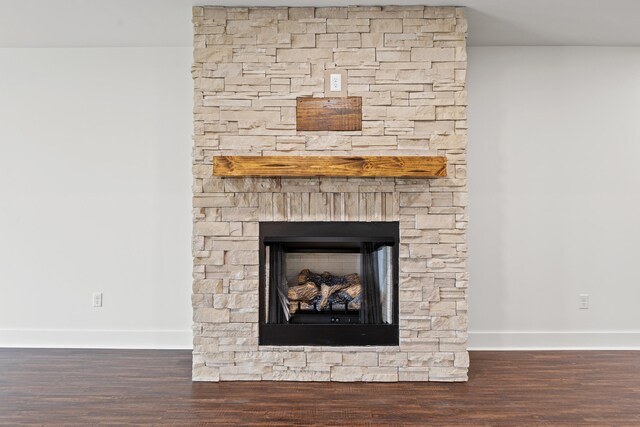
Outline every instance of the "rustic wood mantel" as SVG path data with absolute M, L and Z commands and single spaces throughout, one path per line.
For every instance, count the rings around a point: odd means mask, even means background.
M 259 176 L 270 177 L 280 176 L 285 177 L 404 177 L 431 178 L 446 177 L 446 157 L 442 156 L 214 156 L 213 161 L 213 175 L 223 177 Z

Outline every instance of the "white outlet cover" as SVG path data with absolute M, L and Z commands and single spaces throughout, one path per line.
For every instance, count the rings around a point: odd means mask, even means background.
M 330 91 L 341 91 L 341 74 L 331 74 L 330 77 Z
M 92 296 L 92 301 L 93 307 L 102 307 L 102 293 L 100 292 L 94 292 Z
M 579 297 L 579 308 L 582 309 L 588 309 L 589 307 L 589 295 L 587 294 L 580 294 Z
M 324 71 L 324 96 L 329 97 L 347 97 L 348 75 L 346 70 L 334 69 L 330 69 Z

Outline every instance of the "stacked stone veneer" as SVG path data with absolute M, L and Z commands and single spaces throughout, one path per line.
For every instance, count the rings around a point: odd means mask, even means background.
M 233 380 L 400 381 L 409 380 L 466 381 L 468 365 L 467 341 L 466 204 L 466 20 L 461 7 L 404 7 L 286 8 L 244 8 L 194 7 L 195 142 L 193 160 L 194 190 L 193 285 L 194 330 L 193 379 L 206 381 Z M 259 221 L 400 221 L 399 347 L 372 347 L 258 346 L 258 225 Z M 447 179 L 290 178 L 213 178 L 212 157 L 216 155 L 261 155 L 447 155 Z M 330 69 L 347 70 L 349 95 L 363 97 L 363 131 L 353 132 L 297 132 L 295 124 L 296 96 L 324 96 L 324 73 Z

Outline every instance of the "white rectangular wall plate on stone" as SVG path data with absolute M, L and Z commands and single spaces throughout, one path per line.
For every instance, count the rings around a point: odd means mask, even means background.
M 325 90 L 324 97 L 347 97 L 347 74 L 346 70 L 330 69 L 332 70 L 326 70 L 324 75 L 325 83 Z
M 330 76 L 330 91 L 333 92 L 337 92 L 341 91 L 341 74 L 337 74 L 331 73 Z

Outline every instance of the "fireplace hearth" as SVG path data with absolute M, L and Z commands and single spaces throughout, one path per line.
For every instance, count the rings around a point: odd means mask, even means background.
M 263 222 L 259 224 L 260 240 L 260 313 L 259 344 L 264 345 L 314 345 L 333 346 L 398 345 L 398 258 L 399 222 Z

